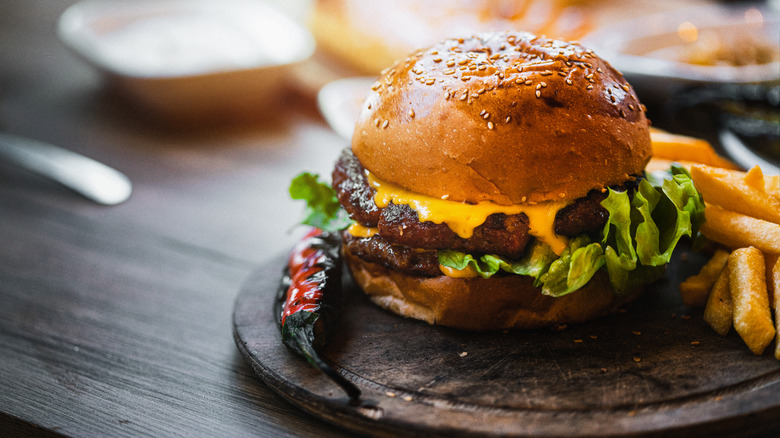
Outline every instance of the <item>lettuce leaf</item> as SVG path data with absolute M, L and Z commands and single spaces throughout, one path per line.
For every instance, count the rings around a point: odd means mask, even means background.
M 549 269 L 540 279 L 542 285 L 542 293 L 549 296 L 558 297 L 574 292 L 584 286 L 605 263 L 604 250 L 598 242 L 591 243 L 587 235 L 581 235 L 571 240 L 569 245 L 563 252 L 560 257 L 551 264 Z
M 296 176 L 291 182 L 289 189 L 289 193 L 292 199 L 306 201 L 305 216 L 301 223 L 306 225 L 310 225 L 328 231 L 337 231 L 345 228 L 352 223 L 346 212 L 339 203 L 336 193 L 331 186 L 324 182 L 320 181 L 318 175 L 305 172 Z
M 487 254 L 476 257 L 470 254 L 452 250 L 438 250 L 438 260 L 440 264 L 457 270 L 472 269 L 484 278 L 488 278 L 502 270 L 509 273 L 531 276 L 538 279 L 542 276 L 557 257 L 548 245 L 535 241 L 524 257 L 515 261 L 493 254 Z

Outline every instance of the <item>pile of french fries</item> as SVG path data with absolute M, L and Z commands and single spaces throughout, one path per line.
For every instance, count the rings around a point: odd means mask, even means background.
M 780 210 L 780 175 L 765 176 L 758 166 L 746 172 L 738 170 L 729 162 L 718 156 L 706 141 L 679 136 L 659 131 L 653 131 L 654 166 L 660 167 L 671 161 L 679 162 L 690 171 L 694 183 L 705 201 L 705 222 L 700 231 L 705 237 L 727 249 L 717 249 L 699 273 L 681 282 L 680 291 L 684 304 L 690 307 L 704 307 L 704 320 L 718 333 L 725 336 L 733 327 L 754 354 L 761 355 L 780 330 Z M 780 360 L 780 336 L 775 345 L 775 357 Z

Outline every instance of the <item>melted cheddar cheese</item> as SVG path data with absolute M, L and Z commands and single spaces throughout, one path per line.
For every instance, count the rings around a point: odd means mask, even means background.
M 440 264 L 439 267 L 442 273 L 447 276 L 453 278 L 474 278 L 479 275 L 475 269 L 468 265 L 465 269 L 459 270 L 451 267 L 445 266 Z
M 380 180 L 373 175 L 367 172 L 369 184 L 377 191 L 374 200 L 378 207 L 383 208 L 388 206 L 390 202 L 398 205 L 406 204 L 416 211 L 421 222 L 445 223 L 459 236 L 463 238 L 472 237 L 474 228 L 484 223 L 488 216 L 495 213 L 503 213 L 509 215 L 525 213 L 529 220 L 529 233 L 551 247 L 556 254 L 560 255 L 569 242 L 562 236 L 556 235 L 554 229 L 555 216 L 560 209 L 567 205 L 566 202 L 546 202 L 533 205 L 501 205 L 490 202 L 482 202 L 475 204 L 471 204 L 440 199 L 414 193 L 392 183 Z
M 363 238 L 367 238 L 371 237 L 379 232 L 377 228 L 367 227 L 362 225 L 358 223 L 354 223 L 350 225 L 347 231 L 352 235 L 356 237 Z

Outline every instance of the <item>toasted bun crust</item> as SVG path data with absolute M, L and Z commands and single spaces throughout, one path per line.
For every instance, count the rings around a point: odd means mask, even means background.
M 396 183 L 413 192 L 465 202 L 490 201 L 503 204 L 575 199 L 584 196 L 591 190 L 622 183 L 642 172 L 651 155 L 648 122 L 634 92 L 619 73 L 592 52 L 577 44 L 539 37 L 526 33 L 496 33 L 446 40 L 428 49 L 416 52 L 383 72 L 364 103 L 352 140 L 353 151 L 365 168 L 382 179 Z
M 366 262 L 351 254 L 344 248 L 345 260 L 355 282 L 369 297 L 374 303 L 395 313 L 434 324 L 469 330 L 533 329 L 559 324 L 584 322 L 609 313 L 614 313 L 620 306 L 637 297 L 641 290 L 618 297 L 614 296 L 605 271 L 599 271 L 586 286 L 571 294 L 558 298 L 542 295 L 540 289 L 533 286 L 531 277 L 515 275 L 489 278 L 456 279 L 442 275 L 432 278 L 409 276 L 373 263 Z

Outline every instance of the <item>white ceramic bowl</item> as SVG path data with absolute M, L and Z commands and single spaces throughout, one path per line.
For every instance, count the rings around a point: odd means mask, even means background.
M 315 43 L 309 32 L 273 7 L 259 0 L 142 0 L 129 2 L 120 0 L 86 0 L 69 7 L 59 19 L 58 33 L 61 40 L 90 64 L 102 72 L 118 90 L 135 102 L 159 115 L 185 118 L 206 116 L 223 117 L 255 110 L 269 104 L 283 87 L 290 67 L 307 59 L 314 51 Z

